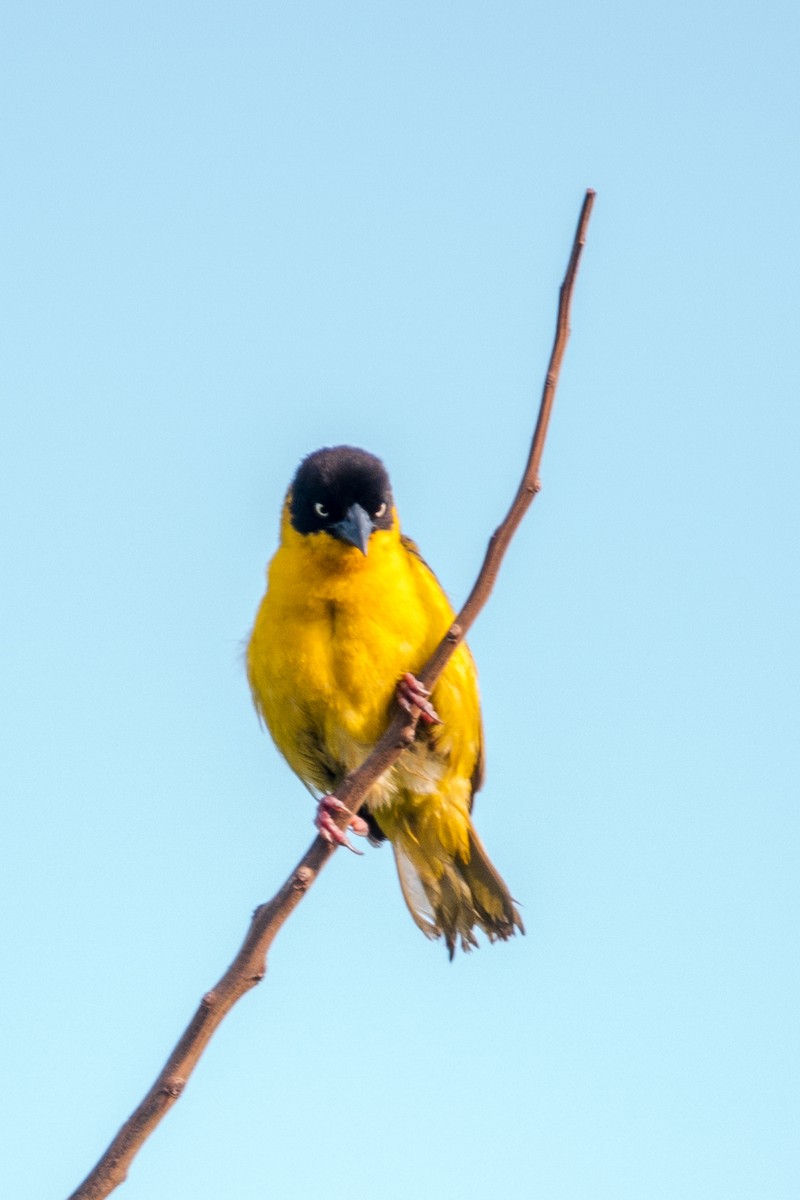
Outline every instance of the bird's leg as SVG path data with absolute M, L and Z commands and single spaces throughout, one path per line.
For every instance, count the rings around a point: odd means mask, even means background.
M 430 692 L 413 674 L 407 672 L 402 677 L 397 686 L 396 694 L 397 702 L 408 714 L 413 716 L 418 709 L 420 719 L 427 725 L 442 724 L 441 720 L 429 700 Z
M 345 829 L 341 829 L 336 822 L 335 815 L 349 811 L 343 803 L 333 795 L 325 795 L 319 802 L 317 813 L 314 822 L 322 838 L 331 844 L 341 845 L 346 847 L 357 854 L 362 854 L 348 840 L 346 828 L 351 828 L 356 836 L 366 836 L 369 831 L 368 823 L 356 814 L 351 814 Z

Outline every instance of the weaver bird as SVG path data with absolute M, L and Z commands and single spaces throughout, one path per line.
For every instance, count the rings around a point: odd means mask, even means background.
M 438 581 L 411 540 L 401 534 L 387 473 L 380 459 L 360 449 L 342 446 L 315 451 L 300 464 L 283 505 L 280 545 L 268 569 L 268 587 L 257 614 L 247 653 L 247 670 L 255 705 L 282 755 L 319 802 L 315 825 L 327 841 L 350 845 L 334 819 L 343 806 L 329 794 L 367 756 L 387 726 L 395 699 L 409 711 L 420 710 L 417 738 L 372 787 L 348 826 L 376 843 L 388 839 L 393 848 L 403 895 L 416 925 L 430 938 L 444 937 L 451 959 L 459 939 L 465 950 L 477 945 L 475 930 L 480 927 L 491 940 L 506 939 L 524 928 L 506 885 L 490 861 L 471 821 L 472 802 L 483 775 L 482 727 L 475 664 L 465 643 L 456 648 L 430 696 L 415 678 L 451 624 L 455 615 Z

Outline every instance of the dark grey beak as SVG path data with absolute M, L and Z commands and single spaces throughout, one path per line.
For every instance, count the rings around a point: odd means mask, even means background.
M 368 544 L 372 529 L 372 521 L 369 515 L 357 502 L 348 509 L 343 519 L 330 526 L 329 532 L 339 540 L 357 547 L 366 556 L 368 552 Z

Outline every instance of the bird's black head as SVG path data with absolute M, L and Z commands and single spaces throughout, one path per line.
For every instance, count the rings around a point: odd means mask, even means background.
M 340 541 L 356 546 L 366 555 L 370 536 L 375 529 L 391 529 L 393 500 L 388 476 L 381 460 L 361 449 L 347 446 L 320 449 L 307 457 L 299 467 L 291 488 L 290 509 L 291 525 L 301 534 L 326 532 Z

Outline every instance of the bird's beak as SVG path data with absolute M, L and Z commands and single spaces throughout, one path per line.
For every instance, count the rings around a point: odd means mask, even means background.
M 330 533 L 339 540 L 357 547 L 366 556 L 368 552 L 368 544 L 372 529 L 372 521 L 366 510 L 356 503 L 348 509 L 343 519 L 330 526 Z

